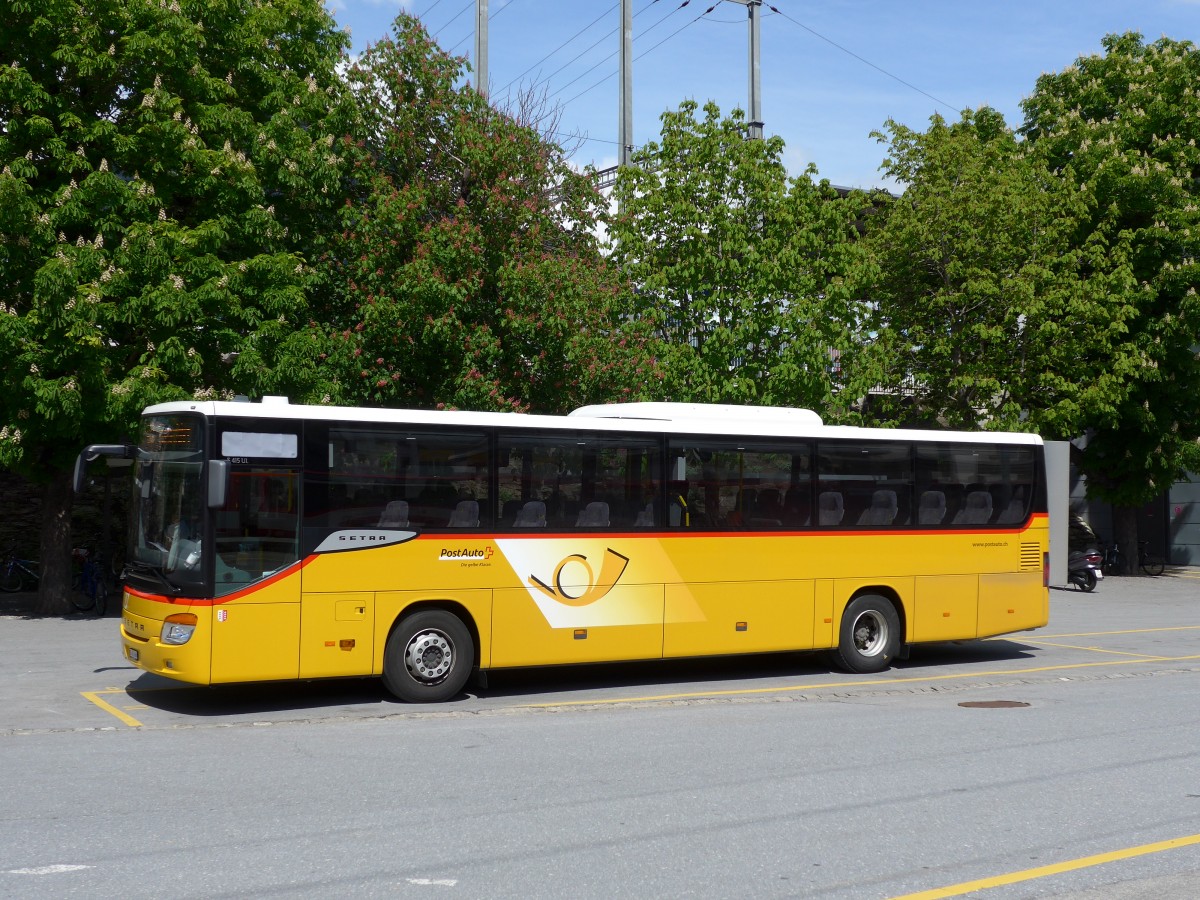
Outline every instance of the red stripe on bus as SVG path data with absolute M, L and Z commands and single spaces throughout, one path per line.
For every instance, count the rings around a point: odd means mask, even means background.
M 1048 520 L 1048 513 L 1034 513 L 1027 523 L 1005 528 L 968 527 L 932 529 L 915 526 L 898 526 L 884 529 L 834 528 L 806 527 L 801 530 L 771 530 L 701 531 L 677 527 L 665 529 L 646 528 L 633 531 L 546 531 L 535 529 L 507 532 L 495 532 L 418 534 L 416 541 L 444 541 L 449 537 L 467 541 L 609 538 L 756 538 L 767 537 L 840 536 L 901 536 L 993 534 L 1020 534 L 1029 530 L 1037 519 Z
M 233 593 L 214 598 L 202 598 L 174 597 L 166 595 L 148 593 L 126 586 L 125 591 L 134 596 L 150 601 L 174 605 L 184 603 L 190 606 L 214 606 L 231 602 L 254 593 L 287 577 L 301 570 L 317 557 L 313 554 L 281 570 L 263 581 L 255 583 Z

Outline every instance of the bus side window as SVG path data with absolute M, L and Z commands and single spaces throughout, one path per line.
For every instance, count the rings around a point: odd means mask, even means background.
M 912 446 L 906 442 L 893 441 L 851 442 L 831 441 L 820 445 L 818 467 L 819 489 L 823 494 L 838 491 L 844 504 L 841 525 L 851 527 L 885 529 L 911 524 L 914 486 Z
M 645 521 L 647 509 L 653 525 L 653 486 L 659 475 L 661 449 L 657 439 L 633 435 L 619 436 L 575 431 L 567 432 L 539 431 L 527 433 L 513 432 L 502 435 L 498 447 L 497 486 L 505 514 L 501 523 L 504 528 L 595 529 L 628 529 Z
M 944 523 L 968 526 L 1010 526 L 1023 524 L 1028 516 L 1033 495 L 1036 454 L 1032 446 L 995 446 L 975 443 L 965 444 L 925 444 L 917 449 L 918 490 L 922 493 L 933 490 L 944 491 L 946 500 Z

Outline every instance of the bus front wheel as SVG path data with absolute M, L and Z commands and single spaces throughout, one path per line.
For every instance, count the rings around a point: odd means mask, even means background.
M 899 651 L 901 639 L 899 618 L 894 607 L 886 598 L 876 595 L 863 595 L 854 599 L 846 608 L 841 621 L 839 641 L 835 654 L 838 663 L 847 671 L 853 673 L 870 673 L 882 671 L 887 668 Z
M 385 687 L 398 698 L 407 702 L 442 702 L 459 695 L 469 676 L 473 662 L 474 648 L 470 631 L 457 616 L 442 610 L 425 610 L 403 618 L 389 637 L 385 647 L 383 677 Z

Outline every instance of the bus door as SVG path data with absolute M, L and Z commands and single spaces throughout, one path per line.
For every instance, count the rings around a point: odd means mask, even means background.
M 212 683 L 298 678 L 301 584 L 299 565 L 300 473 L 298 466 L 278 464 L 285 460 L 299 460 L 296 435 L 225 431 L 220 437 L 224 457 L 232 463 L 224 507 L 216 511 L 213 525 L 215 550 L 214 566 L 215 594 L 212 624 Z

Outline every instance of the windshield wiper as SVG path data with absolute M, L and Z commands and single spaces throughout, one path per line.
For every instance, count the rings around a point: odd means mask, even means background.
M 165 575 L 159 567 L 140 561 L 134 560 L 126 562 L 126 569 L 136 572 L 151 575 L 167 588 L 170 593 L 177 595 L 183 590 L 178 586 L 169 581 Z

